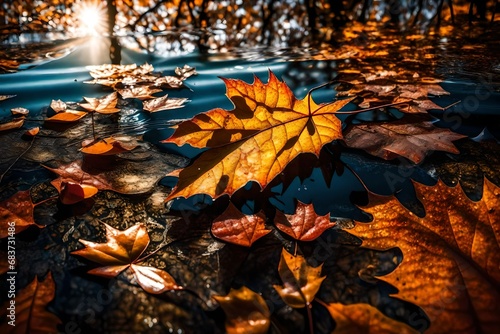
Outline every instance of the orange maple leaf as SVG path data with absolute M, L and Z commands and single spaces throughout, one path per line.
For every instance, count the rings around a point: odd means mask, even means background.
M 9 228 L 11 225 L 14 229 L 16 234 L 28 228 L 29 226 L 34 225 L 40 228 L 45 227 L 36 223 L 35 223 L 33 215 L 34 209 L 34 205 L 31 198 L 30 190 L 20 191 L 4 201 L 0 202 L 0 238 L 6 238 L 9 234 Z
M 349 232 L 363 239 L 363 246 L 380 250 L 398 247 L 402 250 L 404 257 L 401 263 L 393 272 L 383 276 L 383 280 L 397 287 L 399 292 L 394 296 L 418 305 L 428 314 L 431 324 L 428 333 L 467 333 L 474 332 L 495 333 L 500 327 L 500 245 L 500 189 L 485 179 L 484 184 L 483 198 L 477 202 L 470 201 L 460 187 L 449 188 L 440 180 L 436 186 L 431 187 L 415 183 L 417 195 L 426 209 L 426 215 L 422 218 L 415 215 L 400 204 L 396 198 L 371 195 L 369 206 L 362 208 L 374 216 L 373 223 L 357 223 L 356 227 Z
M 178 197 L 187 197 L 197 194 L 207 194 L 214 198 L 226 194 L 230 195 L 250 181 L 255 181 L 263 188 L 281 172 L 289 162 L 302 153 L 311 153 L 318 156 L 323 145 L 342 138 L 341 121 L 335 116 L 336 112 L 349 103 L 351 99 L 335 101 L 318 105 L 313 101 L 310 91 L 302 100 L 296 99 L 289 87 L 270 71 L 268 84 L 263 84 L 256 76 L 253 85 L 234 79 L 221 79 L 225 82 L 227 90 L 226 94 L 234 105 L 234 110 L 214 109 L 198 115 L 191 119 L 180 123 L 172 136 L 163 142 L 174 143 L 178 145 L 188 144 L 194 147 L 211 149 L 204 153 L 191 165 L 183 169 L 179 174 L 179 182 L 167 199 L 168 200 Z

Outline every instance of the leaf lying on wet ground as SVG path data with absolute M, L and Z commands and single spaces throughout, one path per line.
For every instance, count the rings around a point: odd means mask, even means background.
M 19 128 L 23 126 L 25 119 L 25 118 L 20 117 L 22 118 L 17 118 L 7 122 L 3 123 L 0 124 L 0 131 L 5 131 Z
M 9 234 L 9 227 L 14 229 L 16 234 L 21 232 L 30 226 L 34 225 L 40 228 L 44 227 L 36 223 L 33 216 L 34 209 L 34 205 L 31 198 L 30 191 L 26 190 L 27 191 L 20 191 L 4 201 L 0 202 L 0 238 L 6 238 Z
M 110 278 L 115 277 L 125 270 L 130 268 L 138 283 L 145 291 L 155 294 L 159 294 L 169 290 L 177 290 L 182 289 L 168 273 L 157 268 L 141 265 L 141 256 L 144 252 L 149 244 L 150 240 L 148 233 L 144 224 L 136 224 L 123 231 L 118 230 L 106 224 L 106 243 L 99 243 L 83 240 L 79 240 L 86 248 L 74 251 L 71 254 L 80 256 L 92 261 L 100 264 L 101 266 L 91 270 L 87 273 Z
M 50 271 L 42 282 L 36 278 L 27 286 L 17 291 L 15 299 L 15 315 L 13 323 L 16 325 L 14 327 L 6 321 L 0 326 L 0 331 L 5 334 L 24 333 L 58 333 L 57 325 L 62 322 L 56 315 L 46 310 L 47 305 L 54 299 L 55 293 L 55 284 Z M 2 306 L 2 318 L 8 314 L 9 300 Z
M 470 201 L 459 186 L 449 188 L 440 180 L 436 186 L 431 187 L 415 183 L 416 192 L 426 211 L 425 217 L 421 218 L 406 209 L 393 197 L 384 197 L 371 195 L 369 206 L 362 208 L 374 216 L 373 223 L 357 223 L 355 228 L 348 232 L 362 238 L 364 247 L 382 250 L 398 246 L 404 254 L 402 263 L 392 272 L 380 278 L 396 287 L 399 291 L 395 296 L 401 299 L 418 305 L 424 309 L 431 321 L 431 326 L 427 332 L 432 333 L 447 333 L 494 332 L 500 327 L 500 288 L 500 189 L 485 178 L 482 200 L 476 202 Z
M 267 333 L 271 323 L 270 318 L 270 312 L 265 300 L 258 294 L 243 285 L 240 289 L 231 289 L 229 293 L 225 296 L 216 296 L 212 297 L 220 304 L 226 315 L 226 319 L 225 326 L 227 333 L 232 334 L 240 333 L 259 334 L 263 334 Z
M 210 149 L 197 158 L 194 163 L 180 172 L 178 184 L 169 196 L 168 200 L 178 197 L 188 197 L 195 194 L 207 194 L 215 199 L 224 194 L 231 194 L 243 186 L 250 180 L 254 180 L 263 188 L 283 171 L 286 165 L 301 153 L 311 153 L 318 156 L 322 147 L 333 140 L 341 138 L 341 121 L 335 116 L 336 112 L 349 103 L 351 99 L 341 100 L 319 105 L 315 104 L 309 92 L 302 100 L 297 100 L 285 82 L 278 80 L 270 70 L 268 84 L 263 84 L 256 76 L 252 85 L 239 80 L 223 79 L 227 89 L 226 94 L 234 105 L 234 110 L 214 109 L 179 124 L 172 136 L 163 142 L 174 143 L 178 145 L 188 144 L 194 147 Z

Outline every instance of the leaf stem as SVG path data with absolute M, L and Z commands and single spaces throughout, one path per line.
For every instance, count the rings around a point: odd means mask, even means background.
M 314 334 L 313 320 L 312 317 L 312 305 L 313 304 L 309 303 L 307 305 L 306 303 L 307 312 L 309 327 L 309 332 L 310 334 Z

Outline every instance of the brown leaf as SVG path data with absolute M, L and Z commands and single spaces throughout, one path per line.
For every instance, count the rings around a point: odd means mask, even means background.
M 177 285 L 176 281 L 174 279 L 171 275 L 164 271 L 154 267 L 132 264 L 131 268 L 139 285 L 147 292 L 153 294 L 160 294 L 167 291 L 172 290 L 179 290 L 183 289 L 182 287 Z
M 22 127 L 24 123 L 25 119 L 23 118 L 19 118 L 12 120 L 12 121 L 0 124 L 0 131 L 4 131 L 8 130 L 15 129 Z
M 433 187 L 415 184 L 416 193 L 426 210 L 425 218 L 421 218 L 406 209 L 393 197 L 384 197 L 372 195 L 369 206 L 363 209 L 373 215 L 374 219 L 373 223 L 357 223 L 356 227 L 348 232 L 362 238 L 364 247 L 383 250 L 399 246 L 403 253 L 403 260 L 396 270 L 381 278 L 387 282 L 397 287 L 399 291 L 395 296 L 403 300 L 415 303 L 424 309 L 432 323 L 427 333 L 469 333 L 473 332 L 494 333 L 500 328 L 500 248 L 500 189 L 485 179 L 484 184 L 483 198 L 477 202 L 470 201 L 460 187 L 449 188 L 440 181 Z
M 184 107 L 184 103 L 189 100 L 186 98 L 168 98 L 168 95 L 165 96 L 148 100 L 143 102 L 143 109 L 150 112 L 155 112 L 180 108 Z
M 407 120 L 404 118 L 396 121 L 358 124 L 349 126 L 344 132 L 344 139 L 347 146 L 354 148 L 362 149 L 371 154 L 387 160 L 395 159 L 398 156 L 402 156 L 417 164 L 421 162 L 427 154 L 433 151 L 444 151 L 457 154 L 459 151 L 452 143 L 452 141 L 467 137 L 453 132 L 448 129 L 435 127 L 431 122 L 414 120 Z
M 330 216 L 328 213 L 323 216 L 318 216 L 315 211 L 313 204 L 305 204 L 299 201 L 298 200 L 296 211 L 294 215 L 285 214 L 277 210 L 274 222 L 276 227 L 280 230 L 296 240 L 305 241 L 311 241 L 317 239 L 326 230 L 336 225 L 336 223 L 330 221 Z
M 68 205 L 74 204 L 82 201 L 95 195 L 99 191 L 95 186 L 83 184 L 76 183 L 69 181 L 64 181 L 60 178 L 51 181 L 51 184 L 56 188 L 60 195 L 61 203 Z
M 116 137 L 109 137 L 93 143 L 90 145 L 83 147 L 81 150 L 82 153 L 96 155 L 114 155 L 133 150 L 135 148 L 138 146 L 137 142 L 134 138 L 127 136 L 118 136 Z
M 11 326 L 7 321 L 13 320 L 10 316 L 8 308 L 10 305 L 8 300 L 3 306 L 2 311 L 3 315 L 7 315 L 7 320 L 0 327 L 0 332 L 5 334 L 24 333 L 58 333 L 57 325 L 62 321 L 55 315 L 46 310 L 46 305 L 53 300 L 55 293 L 55 284 L 50 271 L 43 282 L 38 281 L 37 277 L 26 287 L 17 292 L 15 299 L 15 310 L 14 314 L 15 320 L 15 326 Z
M 39 133 L 40 129 L 39 127 L 36 127 L 29 129 L 23 134 L 30 137 L 34 137 L 35 136 Z
M 47 122 L 56 122 L 60 123 L 75 122 L 87 115 L 87 112 L 81 111 L 71 110 L 67 110 L 64 112 L 60 112 L 53 116 L 46 119 L 44 120 Z
M 34 207 L 29 190 L 24 191 L 19 191 L 11 197 L 4 201 L 0 202 L 0 238 L 6 238 L 9 234 L 9 226 L 14 225 L 16 235 L 30 226 L 34 225 L 40 228 L 45 227 L 35 223 L 33 215 Z
M 256 77 L 253 84 L 248 84 L 240 80 L 224 79 L 227 90 L 226 94 L 236 107 L 232 110 L 214 109 L 198 115 L 191 119 L 180 123 L 171 137 L 163 142 L 181 145 L 188 144 L 195 147 L 212 149 L 206 151 L 188 167 L 183 169 L 179 175 L 179 182 L 166 200 L 178 197 L 187 197 L 197 194 L 207 194 L 214 198 L 227 194 L 232 194 L 251 180 L 255 181 L 263 188 L 283 171 L 286 165 L 301 153 L 311 153 L 317 156 L 324 145 L 342 137 L 340 120 L 335 115 L 337 111 L 349 103 L 351 99 L 318 105 L 312 99 L 310 93 L 301 100 L 297 100 L 286 83 L 278 80 L 271 71 L 269 81 L 266 85 Z
M 17 96 L 15 95 L 0 95 L 0 101 L 2 101 L 12 98 Z
M 338 303 L 333 303 L 331 304 L 325 304 L 325 306 L 330 313 L 336 324 L 335 329 L 332 334 L 349 334 L 353 333 L 360 334 L 380 333 L 389 334 L 415 334 L 420 333 L 404 323 L 395 320 L 388 317 L 382 313 L 376 308 L 368 304 L 357 304 L 345 305 Z
M 89 271 L 90 274 L 111 278 L 116 276 L 126 269 L 140 257 L 147 247 L 150 241 L 145 225 L 141 223 L 132 226 L 124 231 L 118 230 L 106 224 L 106 243 L 97 243 L 80 239 L 79 241 L 86 246 L 84 249 L 74 251 L 70 254 L 81 256 L 91 261 L 99 263 L 102 266 Z
M 122 89 L 117 90 L 120 95 L 121 95 L 123 99 L 134 98 L 141 99 L 139 100 L 144 100 L 154 98 L 153 94 L 163 91 L 160 89 L 152 88 L 148 86 L 136 86 L 134 87 Z
M 184 87 L 184 84 L 182 80 L 177 77 L 173 76 L 162 76 L 164 77 L 159 77 L 155 79 L 154 84 L 156 86 L 165 89 L 174 89 Z
M 264 299 L 258 294 L 244 286 L 239 289 L 232 289 L 227 296 L 212 296 L 220 304 L 226 315 L 226 332 L 230 334 L 262 334 L 267 333 L 270 326 L 270 311 Z
M 87 110 L 91 112 L 95 112 L 103 114 L 109 114 L 116 113 L 120 111 L 116 106 L 118 99 L 117 93 L 114 92 L 102 98 L 91 98 L 83 97 L 88 103 L 79 103 L 80 106 Z
M 286 249 L 283 249 L 278 268 L 279 274 L 283 282 L 283 286 L 274 285 L 274 287 L 288 306 L 295 308 L 302 308 L 310 305 L 326 276 L 322 277 L 321 276 L 322 265 L 314 268 L 308 265 L 304 257 L 300 255 L 295 256 L 287 252 Z
M 60 100 L 52 100 L 50 106 L 54 112 L 58 113 L 62 112 L 66 112 L 67 108 L 67 107 L 66 103 L 59 99 Z
M 190 77 L 190 76 L 197 75 L 196 69 L 188 65 L 184 65 L 182 68 L 178 67 L 175 70 L 175 74 L 179 76 L 182 80 L 184 80 Z
M 246 215 L 241 212 L 230 202 L 228 208 L 218 217 L 214 221 L 211 228 L 212 233 L 214 236 L 227 242 L 247 247 L 250 247 L 255 241 L 271 232 L 271 230 L 266 229 L 265 224 L 266 219 L 263 211 L 253 215 Z
M 430 95 L 439 96 L 445 95 L 449 95 L 450 93 L 446 91 L 440 86 L 436 84 L 422 85 L 409 85 L 399 84 L 398 88 L 400 92 L 399 97 L 402 98 L 416 99 L 425 98 Z
M 21 107 L 16 107 L 18 108 L 12 108 L 11 110 L 11 114 L 14 115 L 21 115 L 25 116 L 29 114 L 29 110 L 25 108 Z

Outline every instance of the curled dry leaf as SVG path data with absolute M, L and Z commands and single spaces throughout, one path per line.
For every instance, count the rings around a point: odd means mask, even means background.
M 189 100 L 186 98 L 168 98 L 168 95 L 165 96 L 148 100 L 143 102 L 143 109 L 150 112 L 156 112 L 160 111 L 180 108 L 184 107 L 184 103 Z
M 33 281 L 27 286 L 16 293 L 15 302 L 15 316 L 14 320 L 15 326 L 11 326 L 8 322 L 12 319 L 8 316 L 7 309 L 10 305 L 8 300 L 2 307 L 2 319 L 5 315 L 7 319 L 0 327 L 0 332 L 5 334 L 24 333 L 58 333 L 57 325 L 62 321 L 54 314 L 46 310 L 46 306 L 54 299 L 55 293 L 55 285 L 50 271 L 44 280 L 40 281 L 35 277 Z
M 473 332 L 494 333 L 500 328 L 500 248 L 500 189 L 485 178 L 482 200 L 476 202 L 470 201 L 459 186 L 449 188 L 441 180 L 434 188 L 415 183 L 416 194 L 426 209 L 426 216 L 421 218 L 406 209 L 393 197 L 371 196 L 369 206 L 362 208 L 373 215 L 373 223 L 357 223 L 355 228 L 347 231 L 362 239 L 364 247 L 381 250 L 398 247 L 403 251 L 403 262 L 392 272 L 380 278 L 397 287 L 399 292 L 394 295 L 401 299 L 418 305 L 426 312 L 431 322 L 428 333 L 469 333 Z
M 212 296 L 220 304 L 226 315 L 226 320 L 225 327 L 228 334 L 263 334 L 267 333 L 270 326 L 270 311 L 264 299 L 258 294 L 243 285 L 240 289 L 231 289 L 228 295 L 224 296 Z
M 423 121 L 416 119 L 403 117 L 402 119 L 396 121 L 386 122 L 377 122 L 352 125 L 345 129 L 344 134 L 344 139 L 347 146 L 354 148 L 362 149 L 373 155 L 384 159 L 389 160 L 402 156 L 417 164 L 421 162 L 427 154 L 433 151 L 443 151 L 458 154 L 459 152 L 452 142 L 467 136 L 455 133 L 448 129 L 435 127 L 431 122 Z
M 23 126 L 25 120 L 23 116 L 22 118 L 15 119 L 9 122 L 4 123 L 0 124 L 0 131 L 5 131 L 19 128 Z
M 250 247 L 255 241 L 271 232 L 271 230 L 266 229 L 265 224 L 266 219 L 263 211 L 253 215 L 245 215 L 240 211 L 230 202 L 228 208 L 218 217 L 214 221 L 211 228 L 212 234 L 216 237 L 227 242 L 243 246 Z
M 51 117 L 48 118 L 44 121 L 49 122 L 66 123 L 71 122 L 75 122 L 87 115 L 87 112 L 74 110 L 67 110 L 64 112 L 60 112 Z
M 322 265 L 316 267 L 312 267 L 308 265 L 304 257 L 300 255 L 293 256 L 283 248 L 278 268 L 279 274 L 283 282 L 283 286 L 274 285 L 274 287 L 288 306 L 295 308 L 302 308 L 310 305 L 326 276 L 321 278 Z
M 313 204 L 305 204 L 299 201 L 298 200 L 296 211 L 293 215 L 290 215 L 277 211 L 274 221 L 276 227 L 280 230 L 296 240 L 305 241 L 311 241 L 317 239 L 326 230 L 336 225 L 336 223 L 330 221 L 330 217 L 328 213 L 326 215 L 320 216 L 316 214 Z
M 327 309 L 334 320 L 336 324 L 335 329 L 332 334 L 349 334 L 353 333 L 360 334 L 380 333 L 391 334 L 418 334 L 419 332 L 404 323 L 395 320 L 388 317 L 382 313 L 376 308 L 368 304 L 357 304 L 345 305 L 338 303 L 324 304 Z
M 133 150 L 135 148 L 138 146 L 137 141 L 135 138 L 127 136 L 122 136 L 118 137 L 111 137 L 100 140 L 82 148 L 81 151 L 82 153 L 96 155 L 114 155 Z
M 80 202 L 97 194 L 98 190 L 95 186 L 84 184 L 75 183 L 70 181 L 65 181 L 60 178 L 51 181 L 51 184 L 56 188 L 59 193 L 61 203 L 68 205 L 74 204 Z
M 60 100 L 52 100 L 50 106 L 53 111 L 57 113 L 64 112 L 67 110 L 67 106 L 66 103 L 59 99 Z
M 234 104 L 234 110 L 214 109 L 198 115 L 191 119 L 180 123 L 172 136 L 163 142 L 174 143 L 178 145 L 188 144 L 194 147 L 210 149 L 205 152 L 188 167 L 179 172 L 179 182 L 167 199 L 168 200 L 178 197 L 187 197 L 197 194 L 207 194 L 214 198 L 227 194 L 232 194 L 251 180 L 256 181 L 263 188 L 283 171 L 286 165 L 301 153 L 312 153 L 318 156 L 322 147 L 333 140 L 342 138 L 340 120 L 335 116 L 336 112 L 349 103 L 351 99 L 318 105 L 313 100 L 310 92 L 301 100 L 297 100 L 287 85 L 277 79 L 275 75 L 270 71 L 269 83 L 264 84 L 256 77 L 253 84 L 248 84 L 240 80 L 224 79 L 227 90 L 226 94 Z
M 11 110 L 11 114 L 14 115 L 21 115 L 25 116 L 29 114 L 29 110 L 26 108 L 20 107 L 16 107 L 18 108 L 12 108 Z
M 85 109 L 91 112 L 95 112 L 103 114 L 109 114 L 116 113 L 120 111 L 116 106 L 118 100 L 118 96 L 116 92 L 114 92 L 102 98 L 93 98 L 83 97 L 88 102 L 78 104 Z
M 4 201 L 0 202 L 0 238 L 6 238 L 9 234 L 9 223 L 13 225 L 16 234 L 33 225 L 41 228 L 45 227 L 35 223 L 33 215 L 34 207 L 29 190 L 24 191 L 19 191 L 11 197 Z

